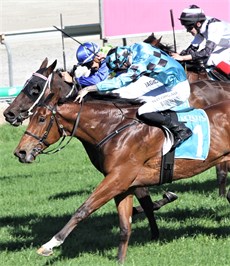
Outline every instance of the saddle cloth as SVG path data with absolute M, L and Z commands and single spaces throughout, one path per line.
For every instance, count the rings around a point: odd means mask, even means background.
M 190 138 L 183 142 L 180 146 L 176 148 L 175 153 L 175 158 L 191 159 L 204 160 L 207 158 L 210 146 L 210 128 L 209 121 L 207 115 L 204 110 L 200 109 L 188 109 L 177 112 L 179 122 L 185 122 L 186 126 L 192 130 L 193 134 Z M 171 148 L 173 144 L 173 137 L 170 131 L 166 130 L 166 138 L 163 147 L 163 155 L 165 155 Z

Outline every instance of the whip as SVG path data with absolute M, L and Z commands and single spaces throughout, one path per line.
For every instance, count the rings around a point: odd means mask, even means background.
M 85 47 L 92 53 L 96 56 L 97 56 L 97 53 L 96 53 L 92 50 L 76 39 L 71 36 L 61 29 L 55 26 L 53 26 L 54 28 L 61 32 L 65 35 L 73 40 L 79 44 Z
M 170 10 L 171 24 L 172 25 L 173 33 L 174 47 L 175 52 L 177 52 L 176 43 L 175 32 L 174 27 L 174 23 L 173 12 L 171 8 Z

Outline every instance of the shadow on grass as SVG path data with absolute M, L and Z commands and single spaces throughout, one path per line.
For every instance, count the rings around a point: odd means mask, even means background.
M 164 191 L 173 191 L 177 193 L 186 193 L 190 191 L 194 194 L 199 193 L 199 194 L 204 193 L 208 195 L 214 192 L 218 195 L 218 185 L 217 180 L 213 179 L 211 180 L 207 180 L 203 182 L 197 182 L 197 179 L 191 180 L 191 177 L 190 180 L 186 180 L 186 182 L 182 182 L 178 181 L 170 184 L 161 185 L 160 187 L 158 186 L 154 186 L 149 188 L 151 195 L 162 193 L 162 195 Z M 53 195 L 52 195 L 47 199 L 50 200 L 57 200 L 61 199 L 63 200 L 67 199 L 71 197 L 87 194 L 89 196 L 94 188 L 92 185 L 92 187 L 88 187 L 84 189 L 71 191 L 64 192 Z
M 214 192 L 218 195 L 218 184 L 217 179 L 213 178 L 208 180 L 206 180 L 203 182 L 199 182 L 199 178 L 197 177 L 193 178 L 191 178 L 180 180 L 179 180 L 170 184 L 166 184 L 159 187 L 153 186 L 155 187 L 150 187 L 150 191 L 153 192 L 159 193 L 159 190 L 166 190 L 183 193 L 191 191 L 195 194 L 196 193 L 204 193 L 208 194 Z
M 102 215 L 93 215 L 79 224 L 77 228 L 73 231 L 62 246 L 53 250 L 59 250 L 59 255 L 52 257 L 46 261 L 49 265 L 54 264 L 61 259 L 68 259 L 77 257 L 84 253 L 98 253 L 103 256 L 107 256 L 108 259 L 115 260 L 116 258 L 108 257 L 106 251 L 113 248 L 118 248 L 119 241 L 118 218 L 116 213 L 109 213 Z M 0 218 L 0 223 L 3 228 L 10 225 L 9 234 L 16 240 L 0 242 L 0 250 L 7 250 L 10 252 L 20 251 L 22 248 L 26 249 L 31 248 L 31 244 L 37 248 L 49 240 L 66 224 L 70 217 L 69 215 L 65 215 L 57 217 L 48 216 L 44 217 L 36 215 L 29 215 L 31 216 L 21 217 L 9 216 Z M 199 234 L 210 236 L 214 235 L 218 238 L 228 238 L 230 234 L 230 228 L 226 226 L 221 226 L 218 228 L 209 228 L 195 224 L 178 229 L 163 226 L 159 229 L 161 233 L 160 242 L 167 243 L 179 238 L 184 237 L 193 236 Z M 182 224 L 187 219 L 191 218 L 198 219 L 207 219 L 212 222 L 216 222 L 218 217 L 213 214 L 213 209 L 199 208 L 195 210 L 184 209 L 174 212 L 160 213 L 156 216 L 162 220 L 172 222 L 172 216 L 174 223 L 178 222 Z M 129 245 L 144 244 L 150 241 L 150 234 L 149 229 L 141 227 L 142 228 L 134 228 L 131 237 Z M 144 215 L 140 215 L 138 218 L 134 218 L 134 224 L 138 222 L 138 219 L 145 219 Z

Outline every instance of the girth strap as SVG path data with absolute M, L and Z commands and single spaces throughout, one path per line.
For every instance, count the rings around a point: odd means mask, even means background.
M 173 176 L 174 170 L 174 163 L 175 153 L 175 149 L 171 149 L 168 153 L 163 156 L 162 155 L 161 169 L 160 174 L 160 178 L 159 185 L 161 185 L 167 183 L 172 183 Z M 167 114 L 170 115 L 172 120 L 178 121 L 178 118 L 176 112 L 171 111 Z

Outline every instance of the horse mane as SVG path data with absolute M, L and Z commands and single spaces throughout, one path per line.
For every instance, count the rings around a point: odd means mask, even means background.
M 105 102 L 108 104 L 116 104 L 128 106 L 140 106 L 141 104 L 140 100 L 136 99 L 119 98 L 121 97 L 118 95 L 120 94 L 107 92 L 106 94 L 102 94 L 98 92 L 90 92 L 92 93 L 88 93 L 84 98 L 85 103 L 86 102 L 91 101 Z M 76 99 L 77 93 L 76 93 L 67 98 L 63 99 L 59 99 L 58 104 L 61 105 L 65 103 L 73 102 Z M 62 77 L 61 74 L 64 70 L 60 68 L 56 70 L 55 73 L 57 73 L 59 77 Z M 69 83 L 65 83 L 68 85 L 69 85 Z
M 140 106 L 141 104 L 141 102 L 138 98 L 134 99 L 120 98 L 118 94 L 112 93 L 101 94 L 97 92 L 93 92 L 91 93 L 86 95 L 85 100 L 86 101 L 102 101 L 107 102 L 112 104 L 116 103 L 117 104 L 133 106 Z
M 138 107 L 141 105 L 141 101 L 138 99 L 134 99 L 120 98 L 118 94 L 112 93 L 101 94 L 97 92 L 90 92 L 92 93 L 88 93 L 84 98 L 84 102 L 92 102 L 100 104 L 112 105 L 116 104 L 128 107 Z M 59 100 L 58 103 L 60 105 L 67 103 L 72 102 L 76 99 L 76 95 L 69 97 L 64 100 L 64 99 Z

